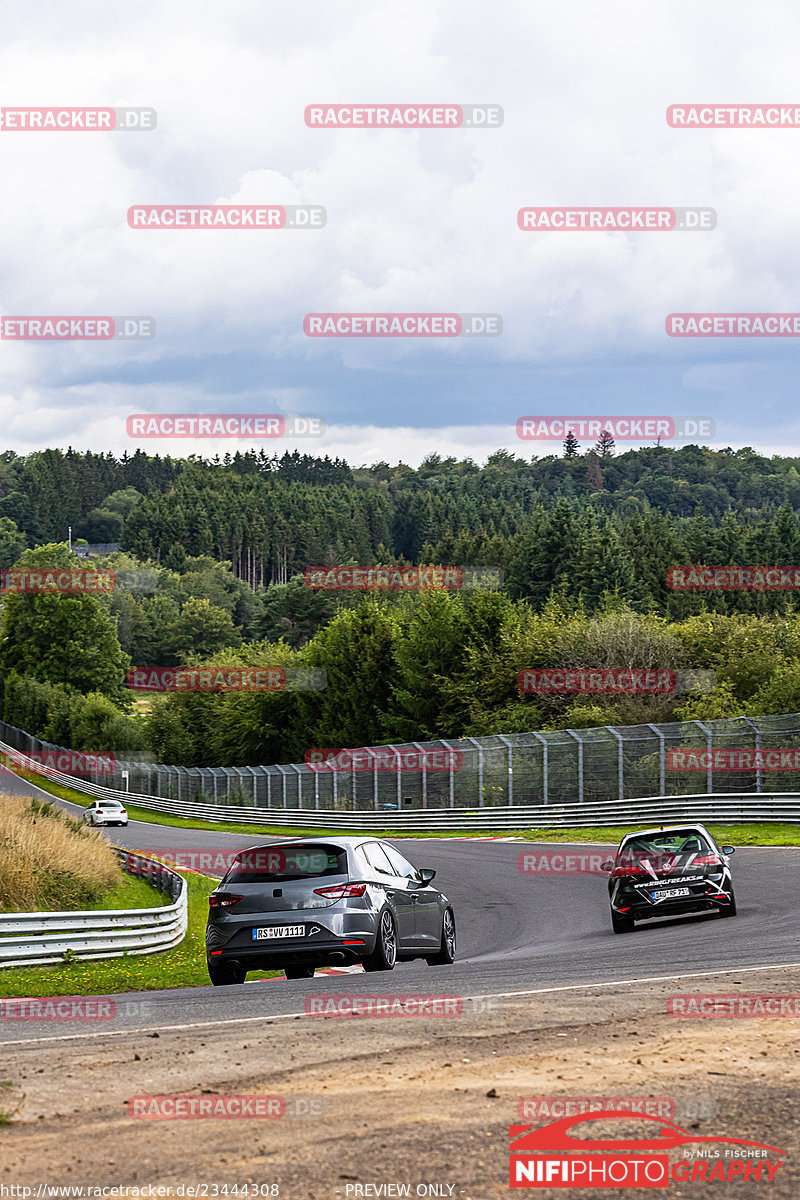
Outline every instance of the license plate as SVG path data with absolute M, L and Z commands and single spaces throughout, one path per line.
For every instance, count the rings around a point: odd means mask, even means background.
M 252 932 L 253 940 L 269 940 L 281 938 L 292 938 L 303 937 L 305 933 L 305 925 L 285 925 L 268 927 L 254 928 Z
M 651 892 L 652 899 L 660 899 L 686 896 L 690 895 L 690 888 L 673 888 L 660 891 L 655 891 Z

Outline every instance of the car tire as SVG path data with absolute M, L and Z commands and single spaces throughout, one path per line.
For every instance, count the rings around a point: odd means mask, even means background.
M 236 962 L 214 963 L 208 961 L 208 968 L 209 975 L 212 985 L 219 986 L 235 985 L 244 983 L 247 973 L 246 969 Z
M 292 979 L 311 978 L 315 975 L 315 966 L 298 965 L 293 966 L 287 966 L 284 970 L 286 979 Z
M 729 892 L 730 903 L 718 910 L 720 917 L 732 917 L 736 916 L 737 912 L 735 897 L 733 891 Z
M 634 923 L 633 919 L 626 917 L 622 917 L 618 915 L 612 910 L 611 916 L 613 933 L 617 934 L 621 934 L 633 931 L 634 927 Z
M 451 909 L 447 909 L 443 916 L 441 942 L 439 951 L 435 955 L 426 956 L 426 960 L 429 965 L 450 965 L 454 962 L 456 946 L 456 932 L 454 915 Z
M 397 942 L 396 927 L 393 915 L 388 908 L 384 908 L 380 915 L 375 947 L 371 954 L 362 961 L 365 972 L 386 971 L 392 970 L 395 966 L 397 954 Z

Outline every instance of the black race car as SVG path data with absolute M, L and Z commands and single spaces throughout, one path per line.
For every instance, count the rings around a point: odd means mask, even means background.
M 737 915 L 729 861 L 735 849 L 731 846 L 718 847 L 711 835 L 702 824 L 658 827 L 627 835 L 620 843 L 615 860 L 603 863 L 601 869 L 610 872 L 609 891 L 613 931 L 618 934 L 631 931 L 636 921 L 706 911 L 718 911 L 720 916 L 731 917 Z

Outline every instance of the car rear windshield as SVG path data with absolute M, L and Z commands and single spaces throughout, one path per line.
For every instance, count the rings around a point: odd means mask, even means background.
M 698 831 L 687 829 L 632 838 L 621 848 L 619 858 L 636 860 L 679 855 L 708 853 L 711 848 L 706 840 Z
M 342 848 L 326 844 L 311 843 L 300 845 L 276 845 L 251 848 L 237 856 L 223 880 L 222 884 L 288 881 L 337 875 L 347 875 L 347 854 Z

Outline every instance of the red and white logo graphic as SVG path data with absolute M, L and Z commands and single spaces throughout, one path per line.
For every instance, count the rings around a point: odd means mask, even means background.
M 565 1117 L 538 1128 L 531 1125 L 511 1125 L 510 1130 L 510 1186 L 534 1188 L 668 1188 L 670 1182 L 728 1182 L 742 1180 L 772 1182 L 787 1152 L 762 1143 L 732 1137 L 695 1135 L 661 1118 L 619 1110 Z M 592 1135 L 591 1122 L 605 1131 L 609 1123 L 618 1120 L 629 1124 L 634 1120 L 643 1123 L 641 1138 Z M 696 1145 L 723 1147 L 721 1151 L 693 1160 L 687 1157 L 670 1164 L 669 1152 Z M 741 1148 L 753 1148 L 752 1159 Z M 768 1160 L 767 1155 L 782 1156 L 776 1161 Z

